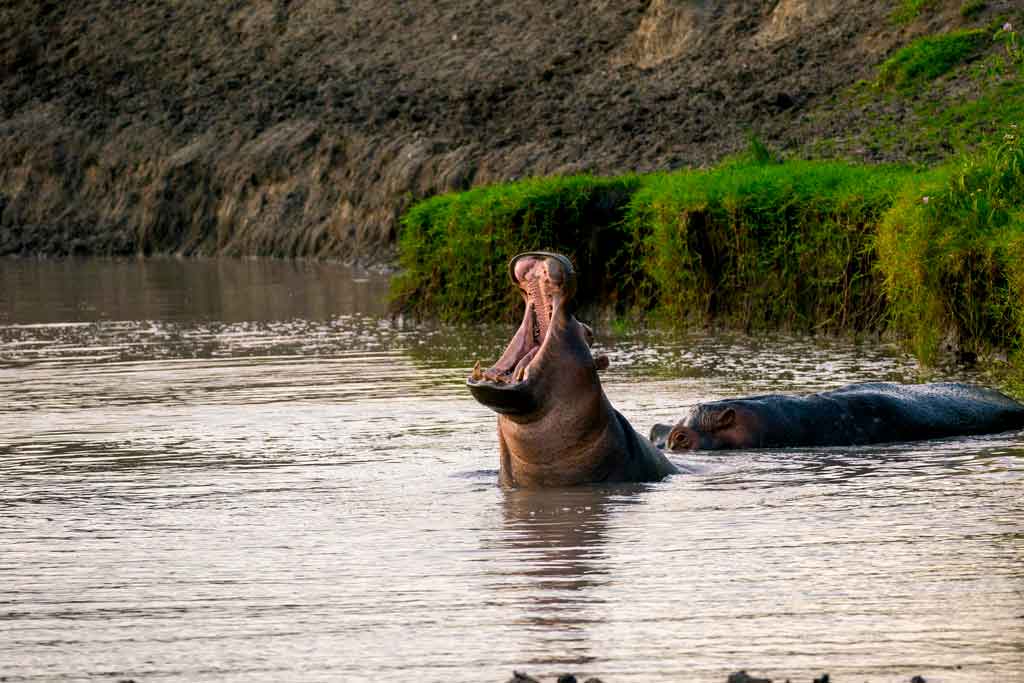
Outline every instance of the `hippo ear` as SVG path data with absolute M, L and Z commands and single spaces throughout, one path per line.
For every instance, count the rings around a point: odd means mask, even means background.
M 731 408 L 726 408 L 719 413 L 716 417 L 715 428 L 717 430 L 725 429 L 731 427 L 735 421 L 735 411 Z

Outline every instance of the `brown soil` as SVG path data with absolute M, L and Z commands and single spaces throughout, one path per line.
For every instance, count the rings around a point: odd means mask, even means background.
M 381 262 L 390 258 L 398 217 L 410 201 L 429 194 L 527 175 L 578 172 L 619 173 L 708 164 L 743 147 L 751 131 L 782 150 L 841 132 L 849 117 L 806 117 L 843 87 L 873 75 L 874 66 L 911 34 L 942 26 L 895 27 L 887 19 L 896 3 L 873 0 L 597 0 L 587 3 L 558 0 L 391 0 L 211 0 L 204 3 L 18 1 L 0 6 L 0 254 L 139 253 L 302 255 Z M 958 26 L 957 0 L 928 21 Z

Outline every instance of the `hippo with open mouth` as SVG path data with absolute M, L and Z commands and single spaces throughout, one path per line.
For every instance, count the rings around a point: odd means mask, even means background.
M 576 485 L 584 483 L 656 481 L 679 471 L 659 449 L 674 451 L 756 448 L 846 446 L 996 433 L 1024 427 L 1024 406 L 996 390 L 959 383 L 908 385 L 866 382 L 806 396 L 767 395 L 697 404 L 675 425 L 655 424 L 648 439 L 637 434 L 623 416 L 612 407 L 601 387 L 597 371 L 608 366 L 606 357 L 594 358 L 591 353 L 592 332 L 567 311 L 576 287 L 575 273 L 567 257 L 544 252 L 527 252 L 514 257 L 509 265 L 510 277 L 527 302 L 523 321 L 499 361 L 484 371 L 478 363 L 466 383 L 477 400 L 498 413 L 501 485 L 528 488 Z
M 601 387 L 597 371 L 607 366 L 607 358 L 595 360 L 590 352 L 591 330 L 575 319 L 568 309 L 576 290 L 576 276 L 570 261 L 563 256 L 544 252 L 527 252 L 512 258 L 508 270 L 514 285 L 521 291 L 526 304 L 523 321 L 499 360 L 485 371 L 477 364 L 466 383 L 476 399 L 497 412 L 500 453 L 499 481 L 503 486 L 528 488 L 568 486 L 586 483 L 656 481 L 678 471 L 665 455 L 631 427 L 627 420 L 611 406 Z
M 675 425 L 655 424 L 649 437 L 658 447 L 673 451 L 795 447 L 822 447 L 910 441 L 1003 432 L 1024 427 L 1024 406 L 996 390 L 960 383 L 909 385 L 889 383 L 863 383 L 805 396 L 767 395 L 710 402 L 696 405 Z

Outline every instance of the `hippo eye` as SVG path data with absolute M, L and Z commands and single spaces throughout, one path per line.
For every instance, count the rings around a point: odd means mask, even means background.
M 689 447 L 687 434 L 683 431 L 673 429 L 669 434 L 666 440 L 666 445 L 669 450 L 686 449 Z

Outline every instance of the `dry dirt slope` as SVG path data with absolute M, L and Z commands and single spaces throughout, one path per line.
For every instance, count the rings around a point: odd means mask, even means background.
M 585 171 L 609 173 L 707 163 L 743 146 L 749 129 L 781 147 L 803 143 L 792 126 L 810 106 L 870 71 L 907 33 L 886 21 L 895 3 L 870 0 L 299 0 L 117 1 L 16 0 L 0 7 L 0 254 L 138 253 L 306 255 L 375 261 L 388 259 L 399 214 L 413 198 L 521 175 Z M 938 20 L 956 24 L 958 2 L 950 1 Z

